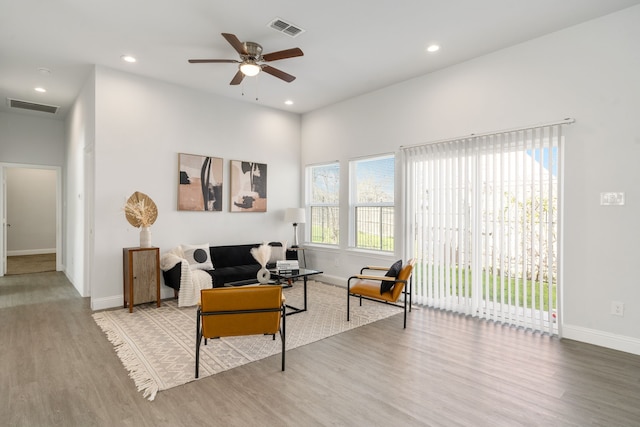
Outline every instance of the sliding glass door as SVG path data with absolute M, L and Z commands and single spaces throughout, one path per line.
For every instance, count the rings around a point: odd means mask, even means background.
M 553 125 L 446 141 L 403 149 L 407 208 L 405 220 L 409 255 L 417 259 L 414 277 L 414 300 L 423 305 L 454 311 L 557 335 L 559 203 L 561 176 L 562 123 Z

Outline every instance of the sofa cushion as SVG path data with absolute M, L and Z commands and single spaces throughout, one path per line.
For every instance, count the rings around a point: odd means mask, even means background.
M 210 248 L 210 251 L 213 263 L 216 269 L 219 268 L 229 267 L 252 264 L 259 265 L 250 252 L 251 248 L 259 246 L 254 244 L 246 244 L 244 245 L 237 245 L 215 246 Z
M 255 279 L 257 282 L 257 274 L 261 267 L 259 264 L 255 263 L 254 264 L 242 265 L 230 267 L 216 268 L 216 270 L 210 272 L 213 278 L 213 287 L 220 287 L 227 283 Z
M 190 269 L 193 270 L 199 269 L 202 270 L 213 270 L 214 268 L 211 260 L 209 248 L 209 244 L 206 243 L 201 245 L 182 245 L 181 247 L 184 255 L 184 259 L 188 261 Z
M 269 259 L 268 264 L 275 264 L 277 261 L 286 259 L 287 243 L 286 241 L 284 242 L 272 242 L 268 244 L 271 246 L 271 255 Z
M 385 276 L 390 277 L 396 278 L 400 272 L 402 268 L 402 260 L 399 260 L 392 264 L 392 265 L 386 273 Z M 388 281 L 381 281 L 380 294 L 387 292 L 391 292 L 396 282 Z

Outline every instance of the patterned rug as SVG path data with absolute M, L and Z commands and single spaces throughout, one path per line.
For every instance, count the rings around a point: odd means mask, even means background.
M 136 306 L 131 314 L 125 309 L 106 311 L 93 314 L 93 318 L 105 333 L 138 389 L 148 400 L 153 400 L 157 392 L 194 381 L 196 321 L 196 307 L 178 308 L 176 300 L 164 301 L 159 308 L 152 304 Z M 351 303 L 351 321 L 346 322 L 346 289 L 314 281 L 308 281 L 308 311 L 288 316 L 286 320 L 286 346 L 288 350 L 403 312 L 401 308 L 367 301 L 360 307 L 354 298 Z M 281 344 L 279 337 L 274 340 L 260 336 L 226 338 L 210 341 L 207 346 L 201 346 L 200 369 L 200 379 L 276 354 L 280 354 Z M 283 290 L 289 305 L 303 307 L 303 282 L 296 282 L 293 287 Z

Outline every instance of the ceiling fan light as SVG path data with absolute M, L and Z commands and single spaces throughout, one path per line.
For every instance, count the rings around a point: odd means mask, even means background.
M 261 71 L 261 67 L 258 65 L 253 61 L 245 61 L 239 67 L 241 72 L 246 76 L 251 77 L 256 75 Z

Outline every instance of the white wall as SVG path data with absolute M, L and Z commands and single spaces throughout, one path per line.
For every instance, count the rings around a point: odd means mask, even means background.
M 139 245 L 139 231 L 127 222 L 122 209 L 127 198 L 136 190 L 151 196 L 159 209 L 158 219 L 152 227 L 152 245 L 161 247 L 161 253 L 180 244 L 236 244 L 288 239 L 292 233 L 291 224 L 284 223 L 284 209 L 299 205 L 300 183 L 300 116 L 263 107 L 258 104 L 242 103 L 97 66 L 95 78 L 95 196 L 94 211 L 95 229 L 91 295 L 93 309 L 122 305 L 122 248 Z M 214 156 L 224 158 L 223 212 L 193 212 L 177 210 L 178 153 Z M 268 204 L 266 213 L 229 213 L 229 164 L 230 160 L 242 160 L 266 163 L 268 170 L 267 188 Z M 173 295 L 169 288 L 163 286 L 164 296 Z
M 91 214 L 94 192 L 91 182 L 87 182 L 87 174 L 91 174 L 93 169 L 92 158 L 95 135 L 95 78 L 93 73 L 85 83 L 79 95 L 69 113 L 66 122 L 65 171 L 65 198 L 64 209 L 65 225 L 64 229 L 65 243 L 65 274 L 81 295 L 87 297 L 91 295 L 91 286 L 92 222 Z
M 36 116 L 25 113 L 0 113 L 0 162 L 5 163 L 57 166 L 64 166 L 64 125 L 61 120 Z
M 640 154 L 640 52 L 636 45 L 640 37 L 640 5 L 632 8 L 443 70 L 304 115 L 302 123 L 302 164 L 340 160 L 346 188 L 348 158 L 397 150 L 402 145 L 413 145 L 446 138 L 523 126 L 573 117 L 577 122 L 568 127 L 565 157 L 564 208 L 564 269 L 561 319 L 563 336 L 640 354 L 640 289 L 636 265 L 640 252 L 637 240 L 640 205 L 639 170 L 637 164 Z M 345 279 L 368 260 L 343 246 L 338 251 L 308 251 L 315 265 L 332 277 Z M 621 207 L 599 207 L 599 192 L 625 191 L 626 205 Z M 611 301 L 622 301 L 626 305 L 624 318 L 610 315 Z M 341 240 L 348 240 L 343 223 Z
M 6 169 L 6 182 L 7 222 L 12 226 L 8 229 L 7 240 L 7 255 L 25 255 L 47 253 L 56 253 L 56 170 L 11 167 Z

